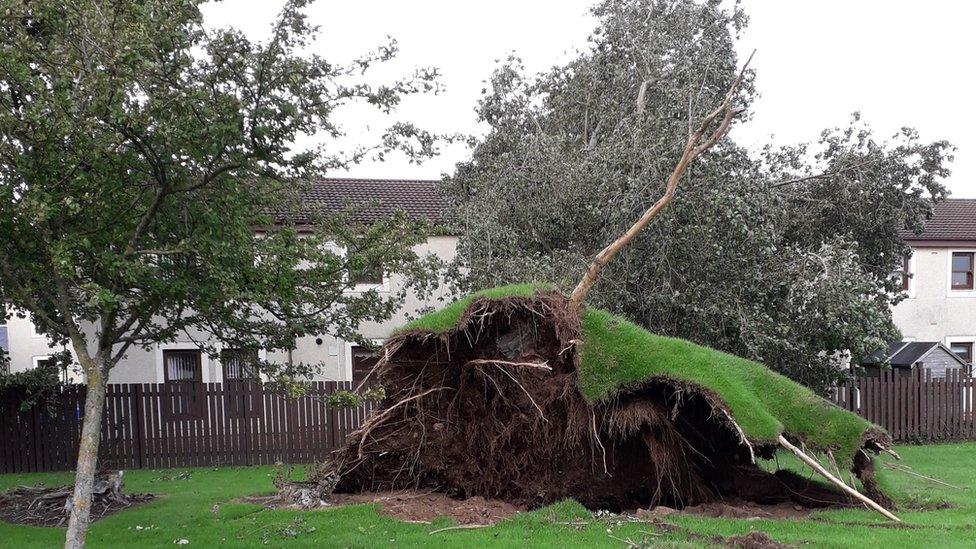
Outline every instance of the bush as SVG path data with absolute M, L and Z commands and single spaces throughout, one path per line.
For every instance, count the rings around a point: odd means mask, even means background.
M 71 359 L 69 354 L 65 352 L 55 356 L 53 361 L 39 365 L 38 367 L 15 373 L 0 373 L 0 393 L 16 393 L 22 399 L 19 407 L 21 411 L 27 411 L 39 402 L 46 401 L 50 403 L 54 400 L 49 398 L 59 393 L 63 383 L 61 373 L 65 368 L 70 367 Z

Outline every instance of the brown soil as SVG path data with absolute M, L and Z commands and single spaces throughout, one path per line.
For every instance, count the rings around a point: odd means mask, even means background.
M 814 509 L 806 507 L 793 503 L 783 503 L 763 505 L 743 500 L 716 501 L 693 506 L 687 506 L 680 510 L 663 506 L 659 506 L 648 510 L 642 509 L 637 511 L 637 517 L 666 517 L 674 515 L 694 515 L 715 518 L 729 518 L 749 520 L 766 519 L 806 519 Z
M 526 509 L 500 500 L 491 500 L 476 496 L 461 500 L 451 498 L 442 493 L 413 491 L 409 490 L 395 492 L 335 494 L 328 502 L 339 505 L 346 504 L 378 503 L 382 514 L 404 521 L 413 522 L 429 522 L 438 517 L 450 517 L 460 524 L 494 524 Z
M 745 549 L 780 549 L 790 547 L 772 539 L 766 534 L 762 532 L 751 532 L 748 534 L 730 537 L 725 542 L 729 547 Z
M 525 510 L 525 508 L 500 500 L 475 496 L 465 499 L 456 499 L 439 492 L 408 490 L 399 491 L 367 492 L 339 494 L 333 494 L 323 501 L 324 506 L 352 505 L 368 503 L 375 503 L 379 505 L 381 514 L 406 522 L 415 522 L 428 523 L 439 517 L 449 517 L 461 525 L 491 525 Z M 275 494 L 270 496 L 259 496 L 243 498 L 243 502 L 260 504 L 270 508 L 283 508 L 294 509 L 302 507 Z M 309 509 L 321 509 L 323 506 L 319 505 Z
M 71 486 L 63 487 L 44 488 L 21 486 L 10 491 L 0 494 L 0 521 L 17 524 L 52 527 L 65 525 L 67 521 L 65 510 L 65 499 L 61 496 L 67 489 L 70 493 Z M 151 494 L 126 494 L 125 501 L 97 498 L 93 501 L 90 519 L 94 522 L 124 510 L 153 500 L 155 496 Z M 45 496 L 54 496 L 54 499 L 45 499 Z
M 581 333 L 578 318 L 568 313 L 564 296 L 553 293 L 527 298 L 475 301 L 464 314 L 459 328 L 443 335 L 414 331 L 390 338 L 373 373 L 387 393 L 380 407 L 312 477 L 312 485 L 322 494 L 434 489 L 456 498 L 484 497 L 532 508 L 571 497 L 591 509 L 604 509 L 617 512 L 660 505 L 681 508 L 736 498 L 762 504 L 796 503 L 809 508 L 852 504 L 848 496 L 788 473 L 769 474 L 755 465 L 751 455 L 769 457 L 776 451 L 774 446 L 748 446 L 718 399 L 705 391 L 661 378 L 630 387 L 608 402 L 592 405 L 579 392 L 576 377 L 576 344 Z M 871 473 L 869 459 L 854 471 Z

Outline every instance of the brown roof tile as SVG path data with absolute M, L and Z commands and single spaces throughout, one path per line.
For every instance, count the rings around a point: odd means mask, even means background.
M 369 224 L 390 216 L 397 211 L 403 211 L 410 219 L 426 219 L 437 225 L 442 222 L 447 202 L 437 188 L 437 181 L 429 180 L 330 178 L 312 182 L 303 192 L 301 211 L 297 213 L 275 212 L 279 220 L 288 219 L 299 224 L 310 222 L 314 214 L 327 214 L 331 212 L 349 211 L 354 220 Z
M 935 204 L 932 218 L 926 222 L 923 230 L 920 234 L 916 234 L 911 231 L 903 231 L 902 237 L 909 241 L 976 241 L 976 199 L 946 199 Z

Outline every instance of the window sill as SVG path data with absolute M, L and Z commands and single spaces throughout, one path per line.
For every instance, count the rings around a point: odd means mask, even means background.
M 947 298 L 976 298 L 976 290 L 956 290 L 950 289 L 947 293 Z
M 390 286 L 388 281 L 380 284 L 372 283 L 356 283 L 353 288 L 346 291 L 353 293 L 360 293 L 373 290 L 382 293 L 387 293 L 391 291 Z

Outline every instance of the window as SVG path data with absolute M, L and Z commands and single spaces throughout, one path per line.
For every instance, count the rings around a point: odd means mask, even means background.
M 202 359 L 201 350 L 163 350 L 163 361 L 165 382 L 162 402 L 165 416 L 169 419 L 189 419 L 201 417 L 205 410 L 205 399 L 202 382 Z
M 220 355 L 224 381 L 251 381 L 259 379 L 258 372 L 256 366 L 258 359 L 258 355 L 257 350 L 231 349 L 223 349 Z
M 904 255 L 903 257 L 902 268 L 900 272 L 901 288 L 902 291 L 908 291 L 910 287 L 910 280 L 911 276 L 910 267 L 910 255 Z
M 201 352 L 198 350 L 163 350 L 163 357 L 165 382 L 173 382 L 202 381 Z
M 353 387 L 357 387 L 366 377 L 377 363 L 378 359 L 374 351 L 364 347 L 354 345 L 351 349 L 351 363 Z M 371 376 L 370 381 L 376 381 Z
M 384 271 L 382 265 L 377 264 L 366 266 L 365 268 L 355 272 L 352 278 L 354 283 L 357 285 L 382 285 L 384 281 Z
M 382 285 L 384 280 L 384 275 L 382 267 L 377 265 L 359 273 L 353 278 L 356 285 Z
M 362 285 L 381 286 L 384 282 L 384 270 L 382 265 L 377 263 L 372 264 L 367 263 L 363 265 L 351 266 L 350 271 L 351 271 L 350 278 L 355 285 Z M 348 253 L 353 255 L 357 248 L 350 246 Z M 365 254 L 367 257 L 363 259 L 368 259 L 369 254 Z
M 973 363 L 974 342 L 955 342 L 950 344 L 950 350 L 965 362 L 969 364 Z
M 35 320 L 33 315 L 28 315 L 28 317 L 30 328 L 30 333 L 31 337 L 37 339 L 47 337 L 38 330 L 38 326 Z
M 69 373 L 68 365 L 62 363 L 59 368 L 57 360 L 52 356 L 48 355 L 42 356 L 34 356 L 32 360 L 34 368 L 57 369 L 58 371 L 58 375 L 62 383 L 72 383 Z
M 951 290 L 974 290 L 974 257 L 976 253 L 972 252 L 953 252 L 951 260 Z

